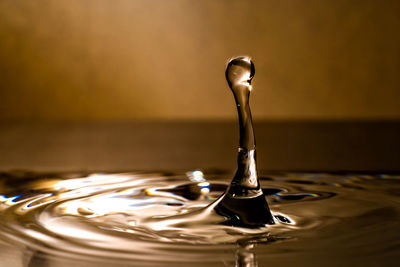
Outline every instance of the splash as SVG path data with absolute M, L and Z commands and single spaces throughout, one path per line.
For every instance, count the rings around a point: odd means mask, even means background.
M 249 57 L 239 57 L 231 60 L 228 64 L 226 70 L 226 77 L 228 84 L 232 91 L 236 102 L 239 121 L 240 136 L 237 160 L 237 169 L 233 179 L 227 191 L 222 197 L 215 209 L 218 214 L 228 218 L 226 224 L 245 227 L 257 227 L 275 223 L 269 208 L 265 197 L 261 189 L 256 166 L 256 154 L 255 139 L 249 101 L 250 92 L 252 89 L 251 82 L 255 73 L 255 68 L 253 63 Z

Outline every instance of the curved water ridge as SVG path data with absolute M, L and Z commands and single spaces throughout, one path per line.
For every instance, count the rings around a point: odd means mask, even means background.
M 215 212 L 214 208 L 229 185 L 225 182 L 231 174 L 221 172 L 207 173 L 198 170 L 185 173 L 150 173 L 94 174 L 83 177 L 52 177 L 47 175 L 24 178 L 24 186 L 15 186 L 15 179 L 2 179 L 3 188 L 0 197 L 0 234 L 14 243 L 52 255 L 61 255 L 73 258 L 99 258 L 115 261 L 134 260 L 165 263 L 206 261 L 219 262 L 232 259 L 234 253 L 238 259 L 249 253 L 249 246 L 256 244 L 260 247 L 267 245 L 259 258 L 267 251 L 275 255 L 292 249 L 296 254 L 311 251 L 317 254 L 321 244 L 329 240 L 334 248 L 350 246 L 370 250 L 373 243 L 379 241 L 380 245 L 375 250 L 396 245 L 398 234 L 382 235 L 382 233 L 398 227 L 399 211 L 398 188 L 398 176 L 366 175 L 298 174 L 277 174 L 260 177 L 262 189 L 268 200 L 276 224 L 253 228 L 229 226 L 225 223 L 228 219 Z M 292 244 L 302 244 L 297 247 Z

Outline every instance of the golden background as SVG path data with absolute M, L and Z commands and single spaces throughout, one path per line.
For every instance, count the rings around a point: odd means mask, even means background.
M 0 119 L 59 119 L 63 120 L 144 119 L 231 119 L 236 117 L 233 99 L 224 77 L 225 64 L 231 56 L 248 55 L 254 59 L 256 70 L 252 100 L 253 116 L 261 119 L 400 119 L 400 1 L 342 0 L 333 1 L 313 0 L 252 1 L 216 0 L 208 1 L 154 0 L 53 0 L 0 0 Z

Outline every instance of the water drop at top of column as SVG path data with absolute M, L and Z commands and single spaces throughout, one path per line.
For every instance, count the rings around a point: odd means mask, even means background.
M 249 90 L 251 90 L 251 80 L 253 79 L 255 72 L 255 68 L 253 63 L 249 57 L 238 57 L 231 60 L 228 64 L 226 70 L 226 78 L 228 83 L 235 95 L 238 90 L 247 88 Z

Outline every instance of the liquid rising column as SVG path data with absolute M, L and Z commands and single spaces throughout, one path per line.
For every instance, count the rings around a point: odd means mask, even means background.
M 249 96 L 252 89 L 251 82 L 255 72 L 254 63 L 247 57 L 238 57 L 229 62 L 226 69 L 226 79 L 234 95 L 238 112 L 240 131 L 240 140 L 237 161 L 238 165 L 236 173 L 227 191 L 222 197 L 222 199 L 215 208 L 216 212 L 221 215 L 227 217 L 226 224 L 237 226 L 252 227 L 258 227 L 269 224 L 274 224 L 273 216 L 270 211 L 264 195 L 261 189 L 257 174 L 255 140 L 249 102 Z

